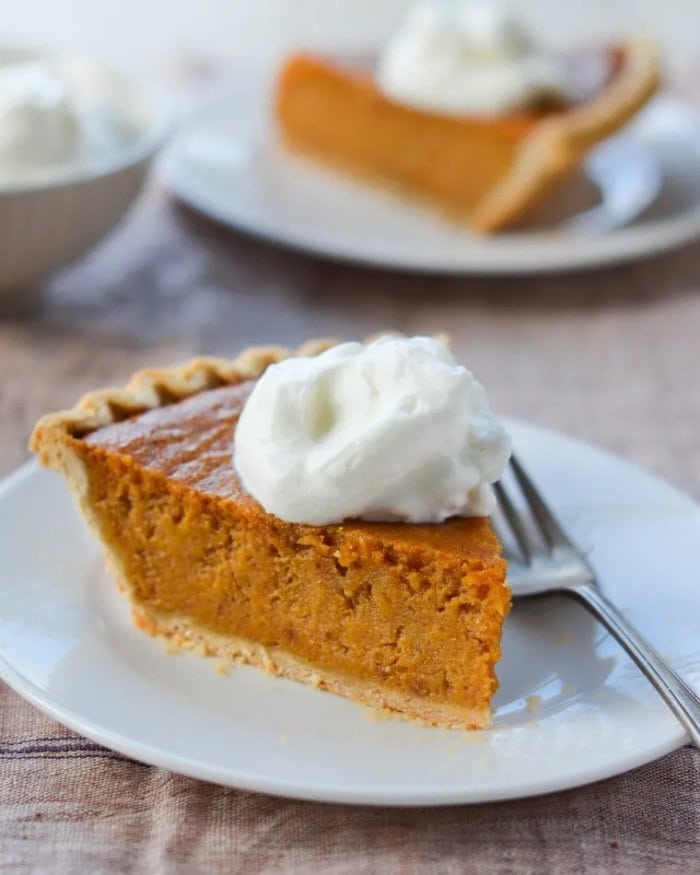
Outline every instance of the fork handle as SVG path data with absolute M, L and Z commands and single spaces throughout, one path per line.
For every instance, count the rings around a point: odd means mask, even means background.
M 642 635 L 626 620 L 617 607 L 610 602 L 597 587 L 587 584 L 582 584 L 569 591 L 585 604 L 607 628 L 632 658 L 660 694 L 686 730 L 692 743 L 696 748 L 700 748 L 700 698 L 681 678 Z

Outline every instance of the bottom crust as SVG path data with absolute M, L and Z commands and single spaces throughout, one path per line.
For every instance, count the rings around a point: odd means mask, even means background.
M 188 619 L 161 616 L 143 605 L 134 605 L 133 610 L 134 621 L 138 628 L 152 635 L 166 639 L 174 649 L 191 651 L 199 655 L 214 656 L 240 663 L 253 665 L 269 674 L 291 679 L 319 689 L 326 690 L 382 712 L 411 720 L 423 725 L 473 730 L 488 728 L 491 714 L 488 707 L 482 709 L 462 708 L 447 704 L 430 703 L 418 697 L 411 697 L 385 686 L 323 670 L 276 647 L 271 647 L 235 636 L 218 634 L 199 628 Z

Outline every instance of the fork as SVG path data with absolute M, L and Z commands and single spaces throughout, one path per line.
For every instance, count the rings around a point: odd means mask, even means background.
M 571 541 L 518 460 L 513 455 L 509 466 L 527 507 L 527 512 L 519 511 L 502 479 L 493 485 L 502 516 L 511 532 L 517 551 L 506 547 L 505 556 L 509 563 L 509 581 L 514 597 L 534 596 L 557 592 L 572 595 L 585 605 L 619 642 L 650 681 L 686 730 L 693 745 L 700 748 L 700 699 L 695 693 L 601 591 L 593 568 L 579 548 Z

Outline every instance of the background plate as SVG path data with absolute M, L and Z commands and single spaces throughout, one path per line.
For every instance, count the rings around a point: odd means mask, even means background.
M 92 739 L 139 760 L 226 785 L 301 798 L 371 804 L 431 805 L 511 798 L 567 788 L 618 773 L 651 760 L 683 744 L 686 736 L 647 682 L 606 633 L 577 603 L 557 597 L 517 604 L 507 622 L 492 729 L 474 733 L 418 727 L 398 720 L 377 720 L 368 709 L 326 693 L 270 677 L 250 667 L 237 667 L 224 677 L 215 670 L 219 661 L 164 653 L 163 645 L 132 628 L 126 601 L 104 573 L 98 547 L 73 508 L 61 478 L 30 463 L 0 487 L 0 677 L 49 715 Z M 528 426 L 511 424 L 518 450 L 580 543 L 590 550 L 607 592 L 689 681 L 700 682 L 700 508 L 670 486 L 617 459 L 557 435 Z
M 159 162 L 160 172 L 169 188 L 185 203 L 225 224 L 286 245 L 327 256 L 393 268 L 446 273 L 513 274 L 587 268 L 646 256 L 689 242 L 700 234 L 700 119 L 693 107 L 664 97 L 652 103 L 623 135 L 606 142 L 589 156 L 587 175 L 600 186 L 602 199 L 597 210 L 542 230 L 515 231 L 490 237 L 478 236 L 410 202 L 289 155 L 279 146 L 269 113 L 270 93 L 263 83 L 244 79 L 219 95 L 193 116 Z

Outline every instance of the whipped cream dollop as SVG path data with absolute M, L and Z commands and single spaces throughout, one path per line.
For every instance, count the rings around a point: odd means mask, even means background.
M 507 7 L 497 2 L 474 1 L 440 5 L 425 4 L 414 7 L 399 30 L 381 55 L 376 74 L 378 85 L 385 95 L 395 101 L 418 109 L 453 115 L 468 114 L 496 115 L 527 108 L 545 99 L 559 99 L 566 93 L 566 71 L 561 59 L 538 44 L 524 26 Z
M 495 506 L 490 484 L 501 476 L 510 454 L 511 439 L 491 411 L 483 388 L 466 368 L 458 364 L 443 343 L 427 337 L 403 338 L 385 337 L 369 344 L 343 343 L 313 358 L 291 358 L 269 367 L 257 383 L 245 405 L 235 432 L 233 463 L 245 489 L 269 512 L 287 521 L 317 525 L 336 523 L 350 518 L 435 523 L 455 515 L 486 516 Z
M 88 102 L 80 93 L 80 89 L 51 60 L 36 59 L 0 64 L 0 184 L 30 184 L 58 180 L 83 168 L 96 165 L 123 145 L 130 133 L 126 125 L 112 107 L 95 105 L 94 101 Z
M 49 64 L 38 62 L 26 62 L 0 67 L 0 166 L 7 168 L 63 162 L 69 160 L 77 147 L 79 136 L 79 125 L 78 116 L 68 85 Z

